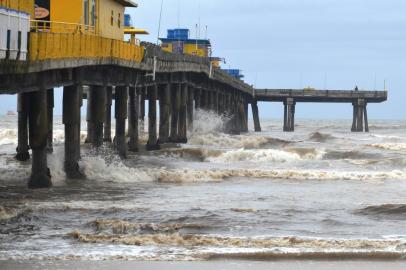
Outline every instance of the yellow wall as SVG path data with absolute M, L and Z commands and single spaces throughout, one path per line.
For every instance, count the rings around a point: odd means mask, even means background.
M 185 44 L 184 47 L 184 52 L 185 54 L 194 55 L 202 57 L 206 57 L 208 56 L 207 49 L 204 49 L 199 46 L 198 45 L 196 49 L 196 44 Z
M 34 7 L 34 0 L 0 0 L 0 6 L 8 8 L 17 10 L 28 13 L 33 17 Z
M 124 15 L 125 7 L 113 0 L 99 0 L 99 9 L 98 7 L 99 14 L 98 29 L 101 36 L 110 38 L 123 40 L 124 36 Z M 119 28 L 118 22 L 119 14 L 121 14 L 121 22 Z M 113 10 L 113 25 L 111 25 L 112 12 Z
M 83 0 L 73 0 L 65 1 L 55 0 L 51 0 L 50 7 L 51 21 L 62 22 L 70 23 L 83 24 Z

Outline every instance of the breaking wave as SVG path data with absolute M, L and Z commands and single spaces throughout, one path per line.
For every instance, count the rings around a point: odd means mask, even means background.
M 406 204 L 381 204 L 383 205 L 378 205 L 370 206 L 363 208 L 357 211 L 356 212 L 360 214 L 374 216 L 382 215 L 385 216 L 392 216 L 396 218 L 406 218 Z
M 378 143 L 376 144 L 370 144 L 367 146 L 374 147 L 380 149 L 388 150 L 393 151 L 406 151 L 406 143 Z
M 326 142 L 330 140 L 336 139 L 335 137 L 329 134 L 327 134 L 319 132 L 315 132 L 311 134 L 310 133 L 309 139 L 310 141 L 321 142 L 321 143 Z
M 307 159 L 321 159 L 325 153 L 323 150 L 318 151 L 314 149 L 290 149 L 285 151 L 283 150 L 270 149 L 258 150 L 253 150 L 239 149 L 226 152 L 216 157 L 209 158 L 206 160 L 213 162 L 222 162 L 227 163 L 248 161 L 251 162 L 268 162 L 272 161 L 277 162 L 285 162 L 302 160 Z

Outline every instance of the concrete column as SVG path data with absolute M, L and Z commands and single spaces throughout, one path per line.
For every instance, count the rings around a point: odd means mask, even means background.
M 144 120 L 145 118 L 145 107 L 146 91 L 146 87 L 144 86 L 145 87 L 141 87 L 140 96 L 140 104 L 139 111 L 140 127 L 140 131 L 143 132 L 146 130 L 144 128 L 145 124 Z
M 117 86 L 115 89 L 115 110 L 116 126 L 115 145 L 119 155 L 122 158 L 126 158 L 127 154 L 127 146 L 125 134 L 127 114 L 128 87 L 124 86 Z
M 358 110 L 357 105 L 358 107 L 357 102 L 354 102 L 352 103 L 353 107 L 353 120 L 351 130 L 352 132 L 356 132 L 357 130 L 357 112 Z
M 147 145 L 147 150 L 150 151 L 155 150 L 159 150 L 160 148 L 159 143 L 158 145 L 157 130 L 157 104 L 158 90 L 158 86 L 155 84 L 147 88 L 149 89 L 148 90 L 149 109 L 148 116 L 149 118 L 148 123 L 148 127 L 149 137 Z
M 294 126 L 295 120 L 294 122 L 295 112 L 295 102 L 293 98 L 287 98 L 286 102 L 284 104 L 285 107 L 284 108 L 285 112 L 284 113 L 285 118 L 284 121 L 284 131 L 287 132 L 293 132 L 294 130 Z
M 159 143 L 162 144 L 167 143 L 169 140 L 170 120 L 171 92 L 171 84 L 167 83 L 169 84 L 161 85 L 160 88 L 160 97 L 159 102 L 160 110 L 159 131 Z
M 178 135 L 178 142 L 181 143 L 187 143 L 187 111 L 188 91 L 188 84 L 184 82 L 181 86 L 181 90 L 180 107 L 179 114 Z
M 369 125 L 368 121 L 367 108 L 367 102 L 365 102 L 364 109 L 364 120 L 365 128 L 365 132 L 369 132 Z
M 92 107 L 94 106 L 92 100 L 91 100 L 93 96 L 93 88 L 89 86 L 87 92 L 87 111 L 86 115 L 87 125 L 87 136 L 85 142 L 86 143 L 93 143 L 92 140 L 94 137 L 93 133 L 94 129 L 94 124 L 92 118 Z
M 363 99 L 359 99 L 357 103 L 357 132 L 363 132 L 363 131 L 364 109 L 365 101 Z
M 195 109 L 197 110 L 201 108 L 201 89 L 195 89 L 194 97 L 195 99 Z
M 47 145 L 48 130 L 47 103 L 47 90 L 41 90 L 29 94 L 30 103 L 29 110 L 29 140 L 33 155 L 32 156 L 32 173 L 28 184 L 29 188 L 47 188 L 52 186 L 50 171 L 47 166 L 47 153 L 46 149 Z
M 284 132 L 288 131 L 288 106 L 286 101 L 284 101 L 284 117 L 283 130 Z
M 244 107 L 245 117 L 244 119 L 245 123 L 244 132 L 248 132 L 249 131 L 248 124 L 248 102 L 244 99 L 243 103 Z
M 171 120 L 170 143 L 171 142 L 177 143 L 179 138 L 178 135 L 179 135 L 178 131 L 179 121 L 180 101 L 181 97 L 181 84 L 173 84 L 171 89 L 172 91 L 171 95 L 172 99 Z
M 18 122 L 18 140 L 17 153 L 15 158 L 20 161 L 26 161 L 30 159 L 29 149 L 28 142 L 28 123 L 29 101 L 30 95 L 26 93 L 21 93 L 17 95 L 17 100 Z
M 81 114 L 80 110 L 81 106 L 82 94 L 81 90 L 82 86 L 75 85 L 73 86 L 68 86 L 64 87 L 63 94 L 63 123 L 65 126 L 65 159 L 64 166 L 67 178 L 72 179 L 81 179 L 85 176 L 79 171 L 79 167 L 78 162 L 80 158 L 80 124 Z
M 47 145 L 47 149 L 48 153 L 52 153 L 53 151 L 53 120 L 54 100 L 54 89 L 50 89 L 48 90 L 47 91 L 47 95 L 48 123 L 48 128 Z
M 257 101 L 252 101 L 251 105 L 252 109 L 253 119 L 254 124 L 254 128 L 255 132 L 261 132 L 261 129 L 259 117 L 259 113 L 258 108 Z
M 105 112 L 104 131 L 104 142 L 108 142 L 110 143 L 112 142 L 111 133 L 111 113 L 112 99 L 112 95 L 113 91 L 112 87 L 106 87 L 106 99 Z
M 201 101 L 201 109 L 204 110 L 208 110 L 209 106 L 209 95 L 207 90 L 205 89 L 202 90 Z
M 128 150 L 133 152 L 137 152 L 139 149 L 138 142 L 139 144 L 138 119 L 139 119 L 138 112 L 139 108 L 137 104 L 139 104 L 139 96 L 135 87 L 130 87 L 129 90 L 128 111 L 128 136 L 129 134 Z
M 90 116 L 89 118 L 92 123 L 93 129 L 92 135 L 91 142 L 94 147 L 98 147 L 102 146 L 103 142 L 103 127 L 106 116 L 106 110 L 105 112 L 106 104 L 106 87 L 102 86 L 91 86 L 92 90 L 89 92 L 90 100 Z
M 214 112 L 219 113 L 219 94 L 217 90 L 212 93 L 212 95 L 213 111 L 216 111 Z
M 187 116 L 188 128 L 189 130 L 193 130 L 194 108 L 194 103 L 193 105 L 194 99 L 194 94 L 195 92 L 193 87 L 189 86 L 188 98 L 187 105 Z

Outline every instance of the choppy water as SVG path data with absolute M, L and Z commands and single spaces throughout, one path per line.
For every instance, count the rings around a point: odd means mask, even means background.
M 401 258 L 406 254 L 406 122 L 388 121 L 372 121 L 370 134 L 354 134 L 349 132 L 351 121 L 310 121 L 300 120 L 295 133 L 281 133 L 281 120 L 262 121 L 264 132 L 257 134 L 251 133 L 239 136 L 225 135 L 218 131 L 224 121 L 212 114 L 200 112 L 188 144 L 155 152 L 133 155 L 126 161 L 119 160 L 108 147 L 96 153 L 84 146 L 81 167 L 89 179 L 82 182 L 65 183 L 63 169 L 63 127 L 57 118 L 55 125 L 55 153 L 48 157 L 55 187 L 49 190 L 27 190 L 26 184 L 30 171 L 30 163 L 22 164 L 12 160 L 16 145 L 16 117 L 0 117 L 0 259 L 119 259 L 142 260 L 189 260 L 225 257 L 244 258 L 272 258 L 285 257 L 324 258 L 328 257 Z

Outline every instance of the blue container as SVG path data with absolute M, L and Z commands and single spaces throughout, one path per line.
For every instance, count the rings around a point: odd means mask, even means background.
M 130 14 L 125 14 L 124 19 L 124 23 L 125 27 L 132 27 L 133 25 L 132 21 L 131 16 Z
M 189 29 L 171 29 L 167 31 L 169 32 L 168 33 L 167 38 L 170 39 L 176 40 L 180 40 L 184 41 L 189 39 Z

